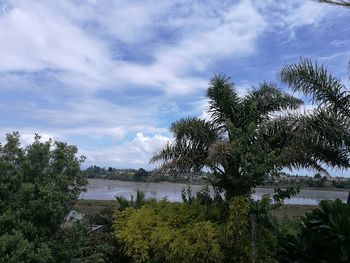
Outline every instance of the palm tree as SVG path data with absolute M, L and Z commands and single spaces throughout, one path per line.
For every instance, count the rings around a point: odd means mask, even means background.
M 240 96 L 228 77 L 220 74 L 213 77 L 210 81 L 207 93 L 209 104 L 207 111 L 211 115 L 209 120 L 191 117 L 181 119 L 173 123 L 170 128 L 174 138 L 173 142 L 166 145 L 160 152 L 153 156 L 150 162 L 162 162 L 159 173 L 196 171 L 206 168 L 214 172 L 215 178 L 213 185 L 224 191 L 227 199 L 239 195 L 249 195 L 252 191 L 266 176 L 275 174 L 285 167 L 311 168 L 323 173 L 327 173 L 322 163 L 334 167 L 349 167 L 349 162 L 346 151 L 339 145 L 339 140 L 334 138 L 334 132 L 341 133 L 344 140 L 348 136 L 347 123 L 334 123 L 340 119 L 325 111 L 320 110 L 313 113 L 298 113 L 294 111 L 302 105 L 303 101 L 282 91 L 272 84 L 264 82 L 257 88 L 253 88 L 244 96 Z M 285 76 L 287 69 L 280 75 Z

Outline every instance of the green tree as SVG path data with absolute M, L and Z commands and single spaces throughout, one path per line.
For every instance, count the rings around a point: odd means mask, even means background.
M 314 176 L 315 179 L 321 179 L 322 177 L 320 173 L 316 173 Z
M 134 177 L 136 181 L 143 181 L 148 177 L 149 173 L 149 171 L 148 173 L 145 169 L 141 168 L 139 169 L 135 172 Z
M 151 159 L 151 162 L 163 162 L 158 172 L 179 172 L 196 171 L 206 168 L 211 169 L 215 176 L 213 185 L 224 191 L 227 199 L 239 195 L 249 195 L 254 187 L 269 175 L 274 175 L 284 167 L 312 168 L 320 172 L 327 173 L 321 163 L 337 167 L 349 167 L 348 150 L 343 148 L 339 143 L 339 138 L 334 138 L 334 132 L 339 133 L 340 137 L 348 139 L 348 123 L 338 123 L 340 117 L 328 112 L 318 111 L 313 114 L 302 114 L 289 111 L 300 108 L 302 101 L 282 91 L 272 84 L 264 82 L 257 88 L 253 88 L 244 96 L 240 96 L 226 75 L 215 75 L 210 81 L 207 95 L 209 104 L 208 111 L 211 119 L 207 120 L 191 117 L 182 119 L 173 123 L 170 128 L 174 138 L 174 142 L 169 144 Z
M 51 241 L 61 229 L 61 225 L 81 191 L 85 188 L 86 180 L 80 170 L 80 165 L 84 158 L 77 158 L 77 148 L 62 142 L 40 142 L 40 135 L 35 135 L 33 143 L 24 148 L 20 147 L 20 135 L 16 132 L 7 135 L 5 144 L 0 146 L 0 262 L 53 262 L 50 245 Z

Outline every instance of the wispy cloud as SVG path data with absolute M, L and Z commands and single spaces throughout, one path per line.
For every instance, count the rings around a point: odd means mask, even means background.
M 162 1 L 148 0 L 139 2 L 98 0 L 78 1 L 13 0 L 0 2 L 0 67 L 0 131 L 3 139 L 6 132 L 19 129 L 23 135 L 23 143 L 29 143 L 34 132 L 75 144 L 89 157 L 90 162 L 116 164 L 127 167 L 148 166 L 148 159 L 153 151 L 171 138 L 167 128 L 173 120 L 188 115 L 205 116 L 205 90 L 210 76 L 215 72 L 225 72 L 233 76 L 240 93 L 244 94 L 246 88 L 275 74 L 286 58 L 290 60 L 310 54 L 326 58 L 333 63 L 349 42 L 345 35 L 333 36 L 329 25 L 349 21 L 349 16 L 342 11 L 309 1 L 256 1 L 250 0 L 228 1 Z M 333 51 L 318 52 L 307 46 L 313 36 L 303 36 L 304 31 L 311 28 L 315 31 L 322 31 L 322 36 L 329 36 L 325 43 L 332 42 Z M 297 44 L 296 39 L 305 41 Z

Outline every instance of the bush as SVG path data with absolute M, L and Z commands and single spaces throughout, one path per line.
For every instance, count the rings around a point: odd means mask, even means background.
M 302 218 L 300 226 L 300 232 L 295 235 L 291 235 L 287 236 L 282 245 L 282 250 L 280 254 L 281 262 L 350 262 L 350 205 L 342 203 L 340 199 L 333 201 L 320 201 L 320 207 L 307 214 Z

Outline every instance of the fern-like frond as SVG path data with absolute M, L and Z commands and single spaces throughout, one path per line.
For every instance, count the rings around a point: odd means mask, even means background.
M 269 83 L 265 82 L 260 84 L 259 88 L 254 88 L 248 92 L 248 94 L 243 99 L 242 103 L 244 106 L 244 113 L 245 115 L 242 121 L 249 123 L 249 122 L 260 123 L 264 119 L 268 118 L 269 114 L 273 112 L 290 109 L 294 110 L 300 107 L 303 103 L 303 101 L 278 89 L 276 85 Z
M 324 66 L 318 66 L 317 62 L 313 63 L 309 60 L 301 60 L 299 64 L 291 64 L 284 67 L 280 74 L 280 78 L 283 83 L 287 84 L 296 92 L 301 92 L 307 95 L 311 96 L 311 101 L 314 103 L 318 103 L 320 107 L 327 107 L 337 112 L 350 117 L 350 95 L 348 91 L 346 91 L 345 87 L 340 80 L 332 76 Z
M 239 115 L 241 99 L 239 97 L 237 92 L 234 87 L 234 84 L 230 82 L 230 78 L 223 74 L 216 75 L 210 80 L 207 95 L 209 102 L 208 112 L 210 113 L 214 124 L 218 127 L 222 129 L 227 129 L 227 122 L 229 121 L 234 124 L 239 121 Z

